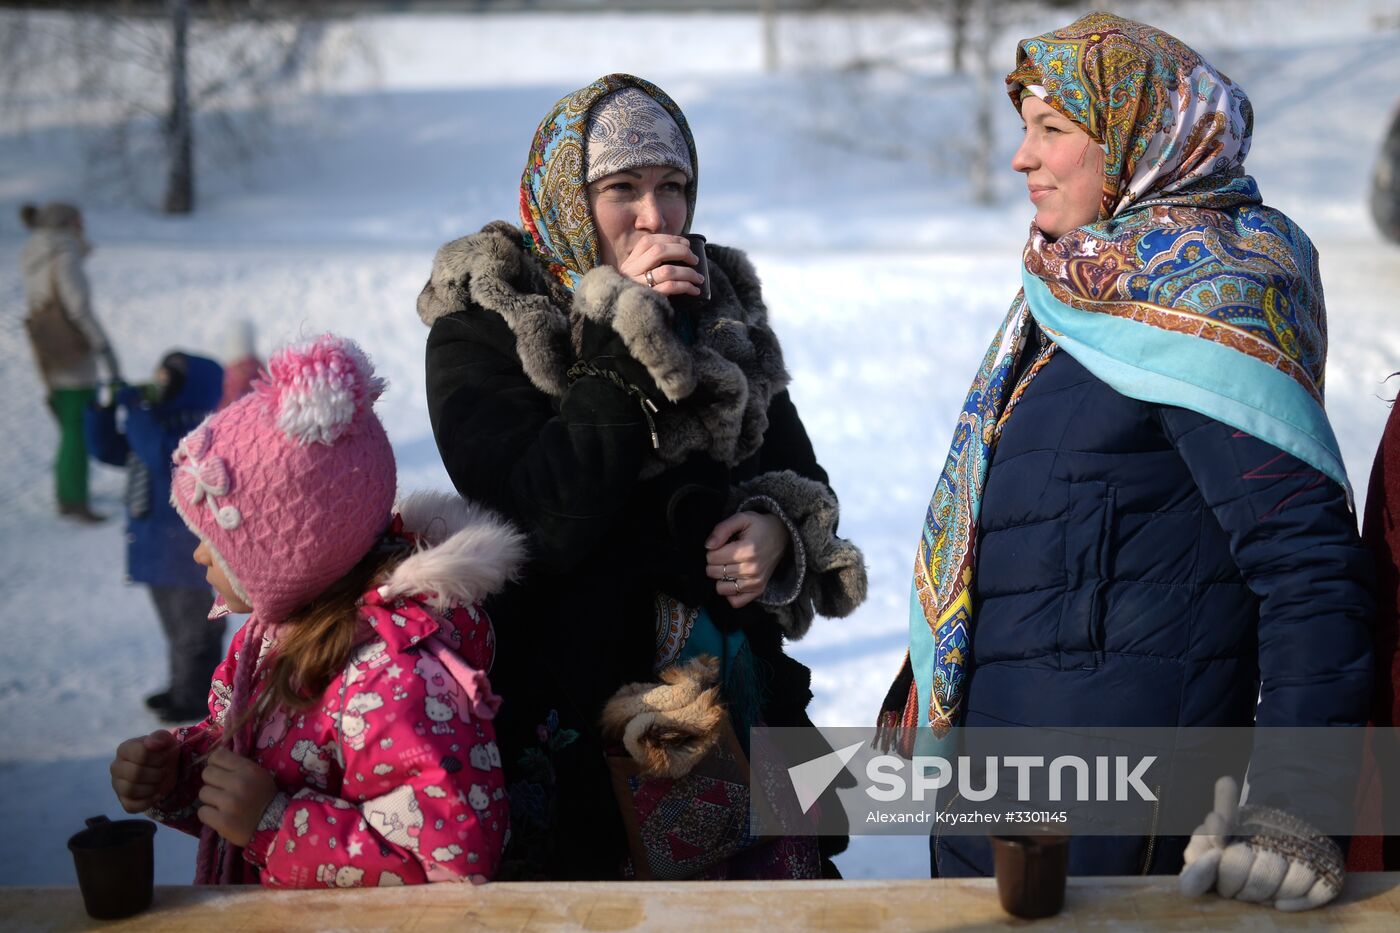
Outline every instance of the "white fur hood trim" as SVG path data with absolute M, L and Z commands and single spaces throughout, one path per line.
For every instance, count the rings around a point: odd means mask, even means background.
M 403 519 L 404 529 L 419 536 L 419 549 L 398 566 L 379 590 L 385 599 L 424 592 L 432 595 L 429 604 L 437 609 L 474 605 L 515 580 L 526 559 L 525 535 L 490 510 L 452 494 L 429 492 L 413 494 L 400 502 L 396 509 Z

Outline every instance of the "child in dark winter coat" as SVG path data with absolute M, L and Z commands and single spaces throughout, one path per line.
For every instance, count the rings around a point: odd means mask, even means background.
M 410 498 L 393 514 L 396 474 L 392 450 L 372 406 L 384 386 L 357 345 L 328 335 L 272 358 L 267 381 L 187 435 L 176 450 L 173 502 L 200 542 L 195 557 L 220 595 L 211 613 L 252 612 L 213 679 L 207 719 L 197 725 L 122 742 L 110 770 L 121 805 L 201 837 L 195 883 L 257 883 L 277 887 L 349 887 L 492 879 L 507 831 L 508 807 L 493 724 L 498 703 L 485 674 L 495 653 L 492 625 L 477 603 L 513 576 L 522 556 L 522 537 L 501 521 L 453 496 Z
M 212 360 L 176 351 L 166 355 L 158 367 L 154 386 L 121 386 L 110 404 L 89 407 L 85 424 L 88 450 L 98 461 L 127 469 L 127 580 L 148 586 L 169 646 L 169 687 L 147 698 L 147 704 L 166 722 L 188 722 L 201 718 L 210 678 L 222 654 L 225 623 L 206 619 L 210 592 L 202 570 L 188 558 L 198 542 L 170 504 L 170 460 L 180 439 L 213 411 L 221 396 L 224 375 L 221 366 Z

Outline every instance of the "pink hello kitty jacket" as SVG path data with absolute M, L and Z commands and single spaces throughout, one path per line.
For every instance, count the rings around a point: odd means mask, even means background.
M 223 857 L 242 852 L 233 879 L 273 887 L 351 887 L 468 880 L 479 883 L 492 879 L 507 837 L 509 808 L 492 720 L 498 703 L 486 678 L 494 653 L 493 625 L 477 603 L 515 573 L 523 553 L 521 536 L 499 520 L 451 496 L 419 496 L 400 506 L 406 528 L 452 535 L 404 560 L 384 585 L 366 594 L 360 614 L 362 637 L 343 670 L 314 707 L 289 714 L 280 710 L 256 724 L 253 758 L 273 775 L 280 790 L 245 849 L 226 846 Z M 210 694 L 210 716 L 198 725 L 172 730 L 181 744 L 176 788 L 149 812 L 154 819 L 197 836 L 201 830 L 197 812 L 202 758 L 212 751 L 224 727 L 237 666 L 247 659 L 246 625 L 234 637 L 229 654 L 215 672 Z M 258 648 L 253 701 L 263 688 L 273 637 L 266 637 Z

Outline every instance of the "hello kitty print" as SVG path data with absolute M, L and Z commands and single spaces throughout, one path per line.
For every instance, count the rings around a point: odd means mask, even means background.
M 361 611 L 365 636 L 319 703 L 307 710 L 275 712 L 260 722 L 252 747 L 257 762 L 273 774 L 281 791 L 243 853 L 241 880 L 273 887 L 354 887 L 448 881 L 484 882 L 493 877 L 508 831 L 508 802 L 492 720 L 498 702 L 486 679 L 494 648 L 490 619 L 477 607 L 430 610 L 423 597 L 387 600 L 371 591 Z M 197 835 L 199 827 L 192 804 L 199 792 L 198 762 L 219 737 L 228 690 L 239 663 L 245 629 L 236 635 L 229 654 L 216 673 L 210 695 L 211 717 L 197 726 L 176 730 L 182 753 L 181 785 L 152 812 L 156 818 Z

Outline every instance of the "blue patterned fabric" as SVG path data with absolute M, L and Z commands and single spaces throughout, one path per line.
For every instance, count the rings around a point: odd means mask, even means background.
M 918 689 L 920 725 L 931 725 L 940 736 L 953 726 L 961 697 L 972 626 L 971 586 L 973 547 L 988 459 L 994 447 L 996 425 L 1007 404 L 1010 391 L 1009 379 L 1015 359 L 1024 342 L 1025 314 L 1016 312 L 1007 317 L 984 357 L 957 420 L 951 447 L 927 510 L 918 549 L 910 606 L 910 661 Z
M 559 100 L 539 125 L 534 136 L 521 181 L 519 206 L 525 246 L 566 290 L 572 292 L 582 275 L 599 264 L 599 250 L 596 229 L 587 198 L 585 138 L 589 116 L 595 104 L 619 89 L 633 87 L 649 95 L 675 120 L 688 148 L 693 171 L 686 192 L 688 208 L 685 230 L 689 228 L 694 213 L 699 166 L 698 157 L 687 121 L 676 103 L 658 87 L 640 78 L 625 74 L 612 74 L 600 78 Z

